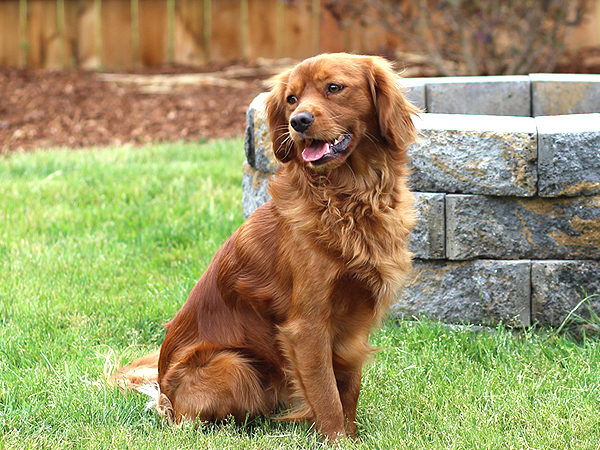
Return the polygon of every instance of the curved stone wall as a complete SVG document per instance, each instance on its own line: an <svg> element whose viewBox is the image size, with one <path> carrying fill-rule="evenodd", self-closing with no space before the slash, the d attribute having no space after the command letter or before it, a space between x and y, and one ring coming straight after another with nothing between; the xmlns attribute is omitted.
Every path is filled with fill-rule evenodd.
<svg viewBox="0 0 600 450"><path fill-rule="evenodd" d="M413 172L411 186L417 197L418 224L412 236L411 248L415 256L415 274L393 308L396 313L409 316L425 314L446 322L483 323L507 323L521 327L536 323L558 325L585 295L600 294L600 75L569 75L535 74L528 76L439 78L401 80L409 99L427 112L414 120L420 131L420 142L411 148ZM246 217L268 199L266 183L278 165L273 155L261 94L251 103L248 113L243 206ZM591 297L592 307L600 314L600 297Z"/></svg>

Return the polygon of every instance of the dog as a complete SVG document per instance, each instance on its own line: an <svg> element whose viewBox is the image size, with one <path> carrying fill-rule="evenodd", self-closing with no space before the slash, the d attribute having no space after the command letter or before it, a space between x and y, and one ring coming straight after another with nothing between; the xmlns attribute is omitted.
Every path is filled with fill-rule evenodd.
<svg viewBox="0 0 600 450"><path fill-rule="evenodd" d="M412 196L407 187L407 148L417 137L412 117L419 111L404 98L391 65L380 57L343 54L330 54L310 58L277 76L265 102L275 157L282 163L268 187L272 199L255 211L221 247L175 317L165 325L167 333L159 350L122 368L112 379L141 391L146 383L157 383L157 409L171 421L220 421L231 415L238 423L261 414L284 420L305 420L312 423L328 441L356 434L356 414L362 368L372 352L367 338L383 317L411 267L411 253L407 250L409 234L414 224Z"/></svg>

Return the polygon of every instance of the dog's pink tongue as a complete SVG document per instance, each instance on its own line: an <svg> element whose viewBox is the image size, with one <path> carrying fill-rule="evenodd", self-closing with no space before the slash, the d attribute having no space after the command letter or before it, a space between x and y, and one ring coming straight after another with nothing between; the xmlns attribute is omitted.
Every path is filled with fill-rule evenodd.
<svg viewBox="0 0 600 450"><path fill-rule="evenodd" d="M316 161L322 158L326 154L329 149L329 143L317 141L314 141L313 145L305 148L302 153L302 156L305 161L310 162Z"/></svg>

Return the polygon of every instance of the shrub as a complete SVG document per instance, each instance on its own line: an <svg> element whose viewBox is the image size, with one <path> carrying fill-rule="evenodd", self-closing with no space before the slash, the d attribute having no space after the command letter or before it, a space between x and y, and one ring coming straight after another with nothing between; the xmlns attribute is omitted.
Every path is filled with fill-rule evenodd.
<svg viewBox="0 0 600 450"><path fill-rule="evenodd" d="M464 75L523 74L535 72L551 72L566 49L566 43L570 31L580 24L588 11L589 0L351 0L326 0L325 5L342 27L358 22L364 26L379 25L401 39L401 47L405 50L425 55L428 63L434 66L441 74L449 76Z"/></svg>

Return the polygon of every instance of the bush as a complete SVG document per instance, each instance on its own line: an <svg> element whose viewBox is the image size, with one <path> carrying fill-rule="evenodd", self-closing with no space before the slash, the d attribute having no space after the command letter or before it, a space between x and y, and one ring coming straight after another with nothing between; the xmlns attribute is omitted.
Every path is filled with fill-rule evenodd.
<svg viewBox="0 0 600 450"><path fill-rule="evenodd" d="M364 26L375 24L381 26L401 39L401 47L405 50L425 55L428 63L434 66L441 74L449 76L466 75L526 74L536 72L551 72L566 49L566 43L570 31L580 24L588 11L589 0L350 0L326 0L325 5L342 27L358 22Z"/></svg>

